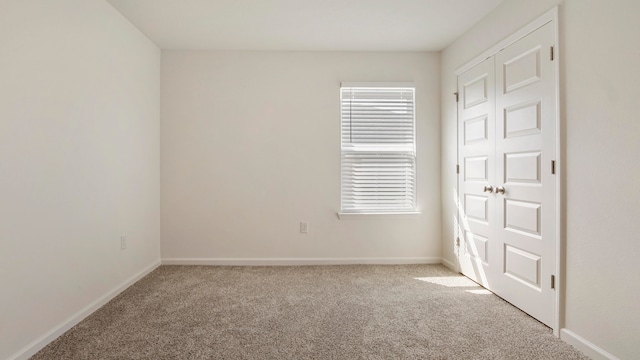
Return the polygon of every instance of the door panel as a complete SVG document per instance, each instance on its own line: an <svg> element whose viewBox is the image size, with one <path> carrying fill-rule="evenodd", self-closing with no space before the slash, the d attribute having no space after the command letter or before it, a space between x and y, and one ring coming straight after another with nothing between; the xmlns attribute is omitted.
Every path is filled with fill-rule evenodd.
<svg viewBox="0 0 640 360"><path fill-rule="evenodd" d="M485 186L495 183L495 85L494 64L493 59L488 59L458 77L458 87L461 98L458 104L459 124L459 162L460 166L458 206L460 223L459 237L461 241L459 259L462 273L486 287L491 288L489 280L496 277L487 275L496 265L490 265L491 251L496 256L498 252L496 248L492 248L494 230L490 225L494 220L495 212L493 200L483 190Z"/></svg>
<svg viewBox="0 0 640 360"><path fill-rule="evenodd" d="M555 69L549 55L553 37L552 23L548 23L458 77L458 87L461 97L458 107L459 129L459 208L461 247L459 258L462 273L484 286L547 325L552 325L555 312L555 293L550 284L556 261L556 182L550 166L556 152ZM493 192L484 191L485 186L492 186Z"/></svg>
<svg viewBox="0 0 640 360"><path fill-rule="evenodd" d="M511 185L517 183L526 184L541 184L541 152L535 151L536 152L514 153L505 153L505 166L503 183Z"/></svg>
<svg viewBox="0 0 640 360"><path fill-rule="evenodd" d="M540 47L536 46L507 60L507 61L502 62L502 75L504 94L517 90L523 87L534 83L540 81Z"/></svg>
<svg viewBox="0 0 640 360"><path fill-rule="evenodd" d="M464 199L464 211L469 220L475 220L484 223L488 222L488 200L487 196L482 196L467 194L465 194Z"/></svg>
<svg viewBox="0 0 640 360"><path fill-rule="evenodd" d="M463 128L464 143L465 145L488 140L487 132L488 124L487 126L488 119L486 115L476 118L469 119L464 121L464 130Z"/></svg>
<svg viewBox="0 0 640 360"><path fill-rule="evenodd" d="M505 220L504 218L505 229L514 232L529 234L536 238L540 236L540 213L541 203L517 201L509 199L505 199L504 208Z"/></svg>
<svg viewBox="0 0 640 360"><path fill-rule="evenodd" d="M488 181L488 157L483 155L484 156L473 157L469 157L465 158L464 173L465 181L484 182Z"/></svg>
<svg viewBox="0 0 640 360"><path fill-rule="evenodd" d="M504 118L504 137L507 138L539 134L541 132L540 123L540 102L537 100L531 103L519 104L515 106L505 109Z"/></svg>
<svg viewBox="0 0 640 360"><path fill-rule="evenodd" d="M555 270L556 257L555 220L555 198L556 188L554 176L551 172L551 161L555 159L556 120L555 115L555 76L553 63L550 58L553 35L553 24L549 23L496 54L496 135L495 139L496 157L504 160L496 164L497 176L505 190L505 194L497 194L495 239L501 244L502 276L495 291L502 297L548 325L552 324L555 311L555 294L551 287L551 276Z"/></svg>
<svg viewBox="0 0 640 360"><path fill-rule="evenodd" d="M462 86L464 99L463 103L465 109L470 109L478 105L489 101L487 92L489 88L488 79L488 75L493 75L491 74L485 73L467 82Z"/></svg>
<svg viewBox="0 0 640 360"><path fill-rule="evenodd" d="M540 291L540 256L514 247L509 245L505 245L505 274L515 280L520 282L524 285L529 286L536 290Z"/></svg>
<svg viewBox="0 0 640 360"><path fill-rule="evenodd" d="M466 255L470 257L472 261L478 262L482 262L485 267L488 265L488 239L482 236L470 232L466 232L465 237L466 241L469 243L469 247L475 251L469 251Z"/></svg>

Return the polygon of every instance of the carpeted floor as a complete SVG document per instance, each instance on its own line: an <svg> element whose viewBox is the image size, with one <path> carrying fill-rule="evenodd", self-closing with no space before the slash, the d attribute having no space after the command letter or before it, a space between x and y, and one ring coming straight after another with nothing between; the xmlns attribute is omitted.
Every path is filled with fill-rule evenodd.
<svg viewBox="0 0 640 360"><path fill-rule="evenodd" d="M373 266L346 266L242 267L162 266L124 292L35 355L32 359L555 359L589 359L574 348L554 337L547 327L463 277L439 265Z"/></svg>

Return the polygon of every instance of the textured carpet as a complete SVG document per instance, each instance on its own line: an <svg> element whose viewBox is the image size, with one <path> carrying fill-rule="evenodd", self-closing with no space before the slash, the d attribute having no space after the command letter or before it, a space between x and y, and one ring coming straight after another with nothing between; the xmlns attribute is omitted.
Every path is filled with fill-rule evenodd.
<svg viewBox="0 0 640 360"><path fill-rule="evenodd" d="M342 266L248 267L161 266L39 352L31 359L589 359L574 348L554 337L549 329L524 313L465 278L439 265L375 266Z"/></svg>

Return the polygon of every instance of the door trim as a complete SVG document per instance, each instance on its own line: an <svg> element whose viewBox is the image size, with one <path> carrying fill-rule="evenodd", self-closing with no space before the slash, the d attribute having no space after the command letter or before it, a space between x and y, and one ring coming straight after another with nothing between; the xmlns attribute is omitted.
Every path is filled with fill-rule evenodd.
<svg viewBox="0 0 640 360"><path fill-rule="evenodd" d="M557 5L545 13L463 65L456 69L454 73L456 78L463 73L490 57L548 23L552 22L553 32L555 77L554 81L556 108L556 160L555 178L556 184L556 201L555 205L556 215L556 238L555 291L555 309L553 325L553 333L556 337L560 337L560 330L564 325L564 319L565 311L564 307L565 299L564 271L565 263L565 244L563 235L565 231L564 220L564 203L563 199L564 193L563 189L564 181L563 171L564 167L563 159L564 151L561 140L564 136L561 124L561 115L560 89L559 85L561 53L559 43L559 10ZM458 161L460 144L457 143L456 152L456 161ZM459 175L456 179L456 188L459 192ZM458 142L458 126L456 126L456 141ZM459 122L459 115L456 108L456 121ZM456 80L456 91L459 91Z"/></svg>
<svg viewBox="0 0 640 360"><path fill-rule="evenodd" d="M470 69L486 59L494 55L503 49L516 42L549 22L554 22L554 41L557 45L558 35L558 6L556 6L525 26L490 48L463 65L457 68L454 73L456 77ZM557 59L558 52L556 52L553 57Z"/></svg>

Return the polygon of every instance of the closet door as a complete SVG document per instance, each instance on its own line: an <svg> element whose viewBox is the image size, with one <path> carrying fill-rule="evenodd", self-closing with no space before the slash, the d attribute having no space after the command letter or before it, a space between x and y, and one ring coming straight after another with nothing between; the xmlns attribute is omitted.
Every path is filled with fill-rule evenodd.
<svg viewBox="0 0 640 360"><path fill-rule="evenodd" d="M556 213L557 209L556 180L553 173L556 154L556 76L551 53L553 41L553 28L550 22L457 77L460 100L458 106L459 192L458 196L460 249L459 260L462 273L547 325L553 326L556 303L552 277L557 262Z"/></svg>
<svg viewBox="0 0 640 360"><path fill-rule="evenodd" d="M492 193L492 185L496 184L495 173L495 106L494 59L490 58L457 77L459 97L458 105L459 182L458 190L459 234L460 243L459 254L459 262L463 274L487 288L492 289L499 265L497 261L498 251L494 236L495 212L495 198Z"/></svg>
<svg viewBox="0 0 640 360"><path fill-rule="evenodd" d="M555 273L556 255L556 181L552 171L552 163L556 155L556 137L555 68L550 55L553 42L553 30L551 22L542 27L496 54L496 130L495 134L496 162L496 219L495 236L499 251L498 259L502 275L493 289L497 294L547 325L552 326L555 311L555 297L551 277Z"/></svg>

